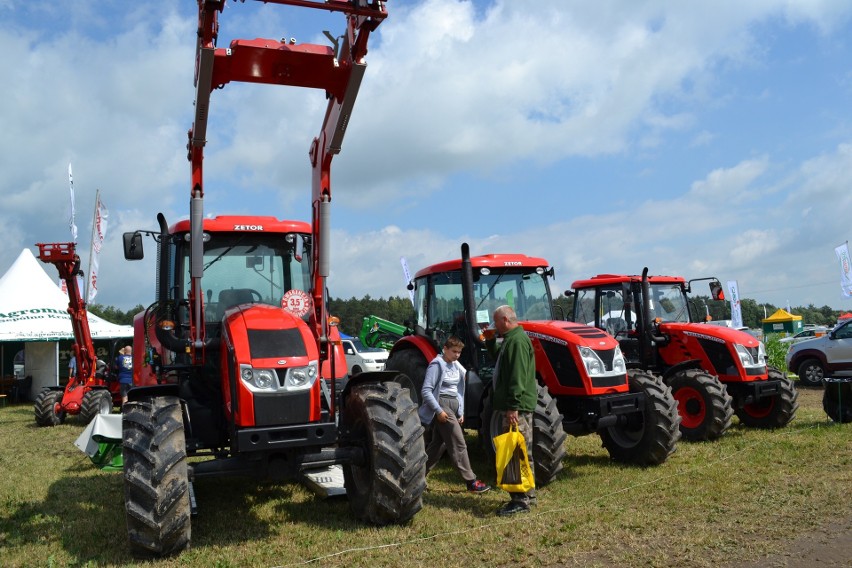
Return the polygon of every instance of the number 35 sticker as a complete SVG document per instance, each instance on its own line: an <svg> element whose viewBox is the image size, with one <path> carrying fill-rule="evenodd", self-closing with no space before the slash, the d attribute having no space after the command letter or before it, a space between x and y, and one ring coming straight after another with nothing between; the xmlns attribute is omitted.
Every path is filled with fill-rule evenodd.
<svg viewBox="0 0 852 568"><path fill-rule="evenodd" d="M299 317L303 317L311 309L312 303L311 297L304 291L296 289L291 289L284 294L281 302L282 308L290 312Z"/></svg>

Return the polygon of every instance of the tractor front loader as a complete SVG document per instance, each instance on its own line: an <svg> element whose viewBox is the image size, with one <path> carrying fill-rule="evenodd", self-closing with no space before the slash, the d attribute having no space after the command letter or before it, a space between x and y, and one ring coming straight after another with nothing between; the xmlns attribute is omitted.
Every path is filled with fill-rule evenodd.
<svg viewBox="0 0 852 568"><path fill-rule="evenodd" d="M193 483L200 478L230 475L273 480L299 480L309 471L341 465L350 508L358 519L376 525L407 522L422 508L426 458L417 408L396 373L366 372L350 378L336 323L329 315L326 280L330 271L331 160L339 152L364 72L369 34L387 17L384 2L377 0L266 0L262 3L326 10L346 15L346 29L332 47L274 39L234 39L227 48L215 47L225 0L198 0L195 118L188 139L191 178L189 219L170 225L158 214L159 231L147 231L157 242L156 300L134 323L134 382L123 418L124 491L128 538L134 556L157 557L178 553L190 545ZM237 81L320 89L328 101L324 121L307 154L312 170L312 222L282 220L268 216L204 216L202 170L211 92ZM143 257L143 231L124 234L125 257L132 261Z"/></svg>
<svg viewBox="0 0 852 568"><path fill-rule="evenodd" d="M42 390L36 397L34 404L35 421L40 426L53 426L63 423L67 416L78 416L86 424L98 415L111 413L114 405L120 406L121 401L118 381L109 380L110 367L97 359L90 331L86 307L81 295L77 277L80 273L80 257L76 253L76 243L38 243L40 260L55 266L66 285L69 301L68 311L71 317L74 338L73 355L78 363L75 377L70 377L65 387L49 387Z"/></svg>

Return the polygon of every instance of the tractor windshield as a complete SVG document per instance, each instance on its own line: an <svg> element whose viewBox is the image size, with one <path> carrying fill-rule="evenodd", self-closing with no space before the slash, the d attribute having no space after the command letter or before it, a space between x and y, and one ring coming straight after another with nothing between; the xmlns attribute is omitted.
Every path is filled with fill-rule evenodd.
<svg viewBox="0 0 852 568"><path fill-rule="evenodd" d="M307 243L309 239L304 235L286 234L208 233L209 238L204 247L202 287L205 292L205 319L209 322L218 322L227 308L244 303L258 303L280 306L285 292L295 289L310 293L310 253ZM182 258L184 281L189 282L189 255Z"/></svg>
<svg viewBox="0 0 852 568"><path fill-rule="evenodd" d="M483 328L489 325L493 311L502 304L514 307L520 321L551 319L551 300L549 288L544 275L539 273L505 270L494 270L485 275L474 270L473 297L476 323ZM459 326L464 327L464 309L462 279L460 270L430 275L420 279L416 282L418 315L418 322L428 329L437 329L454 334Z"/></svg>
<svg viewBox="0 0 852 568"><path fill-rule="evenodd" d="M664 322L678 322L689 323L689 315L687 298L680 284L676 283L669 283L665 284L650 284L650 293L651 318L658 318Z"/></svg>

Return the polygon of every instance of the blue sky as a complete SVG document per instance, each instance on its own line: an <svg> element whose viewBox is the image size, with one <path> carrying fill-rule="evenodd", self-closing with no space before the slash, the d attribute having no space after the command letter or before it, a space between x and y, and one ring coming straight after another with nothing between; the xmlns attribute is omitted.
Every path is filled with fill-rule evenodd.
<svg viewBox="0 0 852 568"><path fill-rule="evenodd" d="M852 4L843 1L629 2L390 0L388 17L371 39L367 73L342 150L333 163L332 268L329 285L332 297L406 295L399 257L405 257L412 270L459 255L460 243L469 242L473 253L520 252L547 258L556 270L556 290L564 290L576 279L607 272L671 274L737 280L741 296L781 306L814 304L852 310L852 301L841 297L834 248L852 236ZM87 250L96 189L111 212L96 302L126 308L153 300L153 259L131 264L122 259L121 232L154 226L158 211L172 222L188 214L190 172L184 144L192 119L196 3L190 0L139 5L117 0L55 2L0 0L0 72L7 87L0 92L0 187L5 199L0 215L0 272L5 271L25 246L68 239L68 163L73 164L81 248ZM323 94L293 88L231 84L213 94L205 162L206 212L309 219L309 143L319 130L325 106ZM320 31L342 32L342 15L249 2L228 2L220 21L220 47L234 38L294 37L300 42L326 43Z"/></svg>

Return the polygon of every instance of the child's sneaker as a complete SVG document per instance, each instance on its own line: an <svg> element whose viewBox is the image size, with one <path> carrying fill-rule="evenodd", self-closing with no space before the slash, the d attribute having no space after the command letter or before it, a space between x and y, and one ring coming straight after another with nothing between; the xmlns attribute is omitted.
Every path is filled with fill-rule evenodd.
<svg viewBox="0 0 852 568"><path fill-rule="evenodd" d="M467 488L469 492L479 494L489 491L491 487L479 480L476 480L467 484Z"/></svg>

